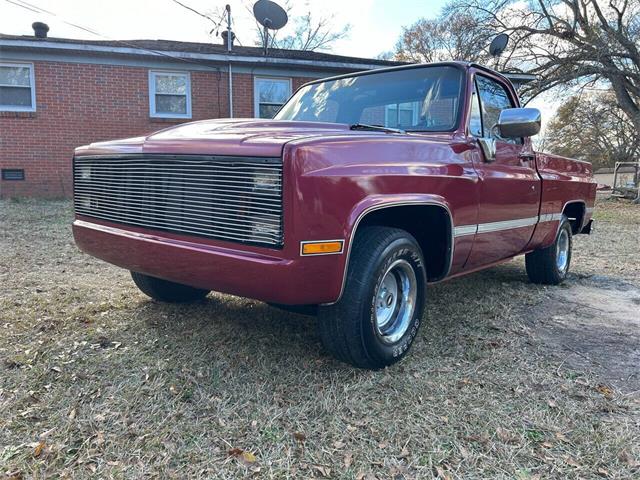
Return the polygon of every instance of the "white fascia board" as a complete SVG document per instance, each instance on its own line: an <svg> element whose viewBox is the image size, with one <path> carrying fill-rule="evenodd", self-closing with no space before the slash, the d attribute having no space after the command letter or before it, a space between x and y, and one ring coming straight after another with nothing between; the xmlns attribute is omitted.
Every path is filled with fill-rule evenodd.
<svg viewBox="0 0 640 480"><path fill-rule="evenodd" d="M143 48L129 47L117 47L96 45L56 42L0 39L0 46L8 47L34 49L74 51L86 53L90 52L119 55L132 55L162 58L174 57L189 60L203 60L207 61L240 64L244 63L272 65L292 65L316 68L327 68L361 70L368 70L385 67L381 65L337 62L329 61L307 60L256 56L239 56L219 54L211 54L191 52L169 51L158 50L157 52Z"/></svg>

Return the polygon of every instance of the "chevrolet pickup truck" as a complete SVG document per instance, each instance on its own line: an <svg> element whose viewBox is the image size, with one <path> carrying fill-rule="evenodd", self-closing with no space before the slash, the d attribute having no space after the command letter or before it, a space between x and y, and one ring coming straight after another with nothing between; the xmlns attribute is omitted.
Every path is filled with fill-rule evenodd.
<svg viewBox="0 0 640 480"><path fill-rule="evenodd" d="M596 186L589 163L533 151L531 137L540 130L540 111L521 107L512 83L496 71L473 63L451 62L396 67L312 81L299 89L272 120L228 119L191 122L144 137L92 144L76 149L74 159L74 237L82 251L131 271L134 283L148 296L164 302L197 301L213 291L257 299L277 306L316 314L320 338L329 353L359 368L380 369L405 357L423 320L427 285L470 273L525 254L527 275L535 283L556 285L565 280L571 260L573 235L591 232Z"/></svg>

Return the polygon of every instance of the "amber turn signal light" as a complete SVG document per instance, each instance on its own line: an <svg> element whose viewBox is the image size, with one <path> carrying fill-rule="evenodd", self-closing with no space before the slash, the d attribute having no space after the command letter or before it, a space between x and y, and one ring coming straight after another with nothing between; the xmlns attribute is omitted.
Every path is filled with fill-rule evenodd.
<svg viewBox="0 0 640 480"><path fill-rule="evenodd" d="M344 241L342 240L334 240L330 241L306 242L301 242L301 255L313 255L336 254L342 253L343 249Z"/></svg>

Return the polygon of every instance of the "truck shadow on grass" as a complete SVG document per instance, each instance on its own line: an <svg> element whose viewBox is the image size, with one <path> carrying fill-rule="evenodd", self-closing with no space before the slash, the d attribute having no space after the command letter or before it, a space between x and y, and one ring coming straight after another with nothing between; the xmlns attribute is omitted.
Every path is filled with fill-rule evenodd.
<svg viewBox="0 0 640 480"><path fill-rule="evenodd" d="M142 300L134 315L161 336L180 343L184 349L193 348L192 341L207 345L215 355L229 356L241 361L244 355L247 362L273 362L285 368L292 362L302 362L309 368L313 365L331 366L332 370L352 369L330 358L323 348L316 330L316 318L283 311L260 302L219 294L211 294L206 300L192 305L169 305L147 300ZM504 265L487 271L430 287L427 311L412 353L401 365L435 359L442 356L462 355L469 358L474 358L474 348L467 343L470 337L475 344L479 338L485 339L504 334L506 328L520 330L521 324L506 326L515 305L534 301L534 289L528 284L523 269L514 265Z"/></svg>
<svg viewBox="0 0 640 480"><path fill-rule="evenodd" d="M516 261L429 288L427 308L421 331L408 358L395 368L435 368L440 359L461 360L472 363L491 362L500 349L530 348L565 369L595 374L605 382L629 393L640 389L640 378L636 368L640 361L640 319L637 312L640 301L640 290L615 278L572 275L564 285L556 287L537 286L528 282L523 266ZM193 351L194 346L211 353L213 359L253 368L270 364L275 369L291 368L292 362L313 370L348 371L354 370L330 358L321 345L316 330L316 318L281 311L260 302L214 293L204 301L193 305L165 305L145 300L135 315L159 335L179 344L184 351Z"/></svg>

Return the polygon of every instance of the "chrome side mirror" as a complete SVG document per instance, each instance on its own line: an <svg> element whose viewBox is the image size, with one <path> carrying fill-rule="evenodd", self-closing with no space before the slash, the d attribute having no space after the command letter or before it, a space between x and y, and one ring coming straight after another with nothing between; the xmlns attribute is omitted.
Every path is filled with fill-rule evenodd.
<svg viewBox="0 0 640 480"><path fill-rule="evenodd" d="M530 137L539 133L541 126L541 114L539 110L534 108L512 108L502 110L500 114L497 126L499 135L504 138L511 138Z"/></svg>

